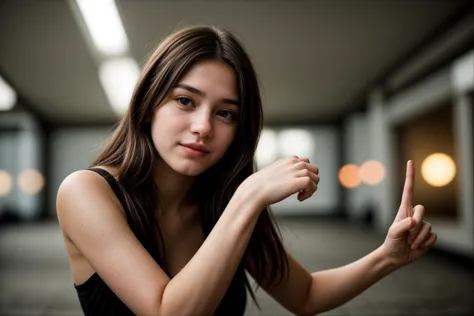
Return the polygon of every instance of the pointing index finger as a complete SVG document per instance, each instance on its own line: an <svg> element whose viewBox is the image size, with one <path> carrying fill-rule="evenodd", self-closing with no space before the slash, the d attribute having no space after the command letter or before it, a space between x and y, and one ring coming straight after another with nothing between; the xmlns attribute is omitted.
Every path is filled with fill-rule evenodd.
<svg viewBox="0 0 474 316"><path fill-rule="evenodd" d="M408 207L406 208L411 209L413 192L414 190L414 168L413 163L410 159L407 163L406 170L406 177L403 192L401 204L401 206ZM406 215L411 216L411 213Z"/></svg>

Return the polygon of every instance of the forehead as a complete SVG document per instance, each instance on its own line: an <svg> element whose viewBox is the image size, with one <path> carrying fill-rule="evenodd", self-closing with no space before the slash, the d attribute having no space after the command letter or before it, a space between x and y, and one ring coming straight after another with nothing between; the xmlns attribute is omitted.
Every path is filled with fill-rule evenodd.
<svg viewBox="0 0 474 316"><path fill-rule="evenodd" d="M215 95L227 98L238 98L237 83L235 72L230 66L221 61L203 61L195 64L188 70L178 82L189 85L200 90L206 94Z"/></svg>

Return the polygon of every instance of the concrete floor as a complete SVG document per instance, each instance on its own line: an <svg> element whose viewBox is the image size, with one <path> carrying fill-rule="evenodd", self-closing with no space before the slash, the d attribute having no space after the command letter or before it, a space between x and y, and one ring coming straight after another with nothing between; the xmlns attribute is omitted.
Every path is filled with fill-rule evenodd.
<svg viewBox="0 0 474 316"><path fill-rule="evenodd" d="M68 264L58 225L53 223L27 224L0 227L0 315L20 315L31 316L40 315L57 316L82 315L69 272ZM459 265L445 257L431 253L411 265L393 273L348 303L323 315L474 315L474 286L472 269ZM287 219L279 219L287 248L309 271L313 271L341 266L361 257L377 247L383 240L383 236L376 235L369 230L350 225L343 220L315 219ZM262 291L257 292L262 311L258 311L250 299L247 308L247 315L291 315Z"/></svg>

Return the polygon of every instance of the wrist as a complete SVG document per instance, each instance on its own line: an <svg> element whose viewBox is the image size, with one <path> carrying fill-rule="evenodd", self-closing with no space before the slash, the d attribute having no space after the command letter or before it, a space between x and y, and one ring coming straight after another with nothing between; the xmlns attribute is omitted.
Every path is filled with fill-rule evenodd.
<svg viewBox="0 0 474 316"><path fill-rule="evenodd" d="M246 186L244 181L238 188L231 199L232 203L237 203L241 209L244 209L253 214L259 215L262 210L265 206L260 197L259 196L258 190L253 189Z"/></svg>
<svg viewBox="0 0 474 316"><path fill-rule="evenodd" d="M384 271L384 274L388 274L392 272L400 267L396 260L391 256L390 255L384 245L380 245L373 253L374 257L377 264L381 271Z"/></svg>

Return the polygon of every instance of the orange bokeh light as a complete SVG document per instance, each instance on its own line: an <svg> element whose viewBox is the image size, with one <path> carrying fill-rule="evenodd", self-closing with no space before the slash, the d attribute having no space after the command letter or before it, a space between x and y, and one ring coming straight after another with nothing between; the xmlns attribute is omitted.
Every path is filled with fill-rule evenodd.
<svg viewBox="0 0 474 316"><path fill-rule="evenodd" d="M353 164L347 164L343 166L342 166L339 171L339 180L342 186L346 188L354 188L358 186L361 182L360 171L358 166Z"/></svg>
<svg viewBox="0 0 474 316"><path fill-rule="evenodd" d="M42 174L35 170L29 169L21 172L18 177L18 185L20 189L24 194L33 195L39 193L43 188L45 184L45 180Z"/></svg>
<svg viewBox="0 0 474 316"><path fill-rule="evenodd" d="M368 185L376 185L382 181L384 179L385 175L385 169L383 165L378 161L376 160L368 160L361 165L360 170L360 176L363 182Z"/></svg>
<svg viewBox="0 0 474 316"><path fill-rule="evenodd" d="M11 175L7 172L3 170L0 170L0 196L7 196L11 192L13 185L13 183Z"/></svg>

